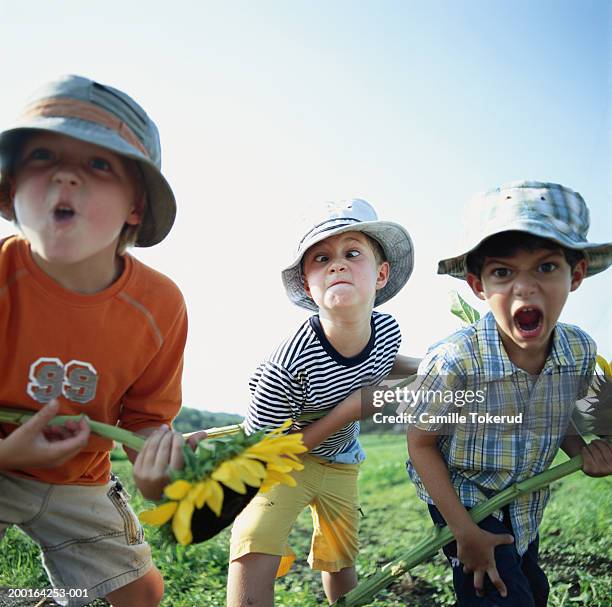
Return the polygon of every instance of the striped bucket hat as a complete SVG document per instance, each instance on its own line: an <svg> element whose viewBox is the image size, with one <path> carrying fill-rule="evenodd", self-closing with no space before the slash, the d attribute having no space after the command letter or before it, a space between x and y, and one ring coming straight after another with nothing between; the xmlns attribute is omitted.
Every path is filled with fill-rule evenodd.
<svg viewBox="0 0 612 607"><path fill-rule="evenodd" d="M291 264L282 271L282 279L288 296L292 302L308 310L317 311L318 309L314 301L309 297L304 288L301 264L304 255L311 246L327 238L344 232L355 231L363 232L378 242L381 246L390 267L388 283L377 292L374 305L380 305L394 296L406 283L412 272L414 259L413 246L410 236L406 229L397 223L379 220L375 210L366 200L355 199L348 202L336 203L327 203L322 215L300 240Z"/></svg>
<svg viewBox="0 0 612 607"><path fill-rule="evenodd" d="M462 255L441 260L438 265L438 274L447 274L460 279L467 279L467 255L474 251L489 237L507 231L525 232L557 243L565 248L582 251L588 264L586 276L597 274L612 265L612 243L599 244L587 242L586 238L590 223L588 208L580 194L559 184L534 181L516 181L477 196L469 206L466 215L465 236Z"/></svg>
<svg viewBox="0 0 612 607"><path fill-rule="evenodd" d="M157 127L145 112L131 97L119 90L80 76L68 75L49 83L36 93L22 114L10 128L0 133L0 212L6 219L13 220L14 214L10 198L7 175L14 163L19 139L27 132L33 130L49 131L100 146L136 162L143 177L147 200L136 245L146 247L158 244L169 232L176 216L176 204L172 189L161 172L161 149Z"/></svg>

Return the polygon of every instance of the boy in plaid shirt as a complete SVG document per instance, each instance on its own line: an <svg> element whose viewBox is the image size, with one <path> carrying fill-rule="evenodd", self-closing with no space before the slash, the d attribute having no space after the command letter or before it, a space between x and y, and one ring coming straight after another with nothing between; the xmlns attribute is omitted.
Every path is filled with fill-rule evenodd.
<svg viewBox="0 0 612 607"><path fill-rule="evenodd" d="M468 223L468 252L440 262L438 272L466 280L476 296L489 304L490 312L477 322L433 346L419 368L421 398L413 410L415 422L408 430L409 454L408 471L420 497L427 502L435 524L447 524L457 540L443 550L453 567L453 579L459 607L502 605L520 607L546 606L549 588L545 574L538 565L538 529L549 494L547 489L526 495L476 525L466 511L502 489L548 469L560 446L570 457L582 453L584 472L595 477L612 473L612 445L598 439L587 445L578 434L568 432L576 401L586 395L595 366L596 345L580 328L557 322L569 293L578 288L583 279L606 269L612 264L612 244L586 243L589 220L588 210L580 194L556 184L533 182L515 182L486 193L475 200Z"/></svg>

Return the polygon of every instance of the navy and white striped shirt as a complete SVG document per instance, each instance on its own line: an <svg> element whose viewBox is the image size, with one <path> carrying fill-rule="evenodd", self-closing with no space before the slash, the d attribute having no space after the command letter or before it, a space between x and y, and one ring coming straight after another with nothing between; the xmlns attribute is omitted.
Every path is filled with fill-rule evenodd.
<svg viewBox="0 0 612 607"><path fill-rule="evenodd" d="M248 435L264 428L276 428L289 419L293 419L292 430L299 430L311 422L298 420L302 415L331 410L355 390L377 384L390 373L399 349L401 338L399 326L392 316L373 311L371 322L371 337L363 352L348 359L336 351L325 335L318 315L311 316L293 336L282 343L268 360L259 365L249 383L252 397L245 421L245 429ZM359 432L359 422L352 422L338 431L312 450L312 454L333 460L336 455L342 453L357 439Z"/></svg>

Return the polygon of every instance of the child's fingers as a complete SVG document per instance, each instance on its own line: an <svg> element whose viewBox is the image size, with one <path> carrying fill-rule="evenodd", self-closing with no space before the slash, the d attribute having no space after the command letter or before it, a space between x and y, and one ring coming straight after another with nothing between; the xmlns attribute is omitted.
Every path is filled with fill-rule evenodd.
<svg viewBox="0 0 612 607"><path fill-rule="evenodd" d="M474 571L474 586L476 593L477 597L483 597L484 581L484 571L480 570Z"/></svg>
<svg viewBox="0 0 612 607"><path fill-rule="evenodd" d="M487 570L487 573L491 581L498 591L501 596L505 598L507 595L507 590L505 585L500 576L496 567L494 567Z"/></svg>
<svg viewBox="0 0 612 607"><path fill-rule="evenodd" d="M187 442L192 449L195 450L199 442L206 439L208 436L207 432L203 431L200 431L190 434L187 439Z"/></svg>
<svg viewBox="0 0 612 607"><path fill-rule="evenodd" d="M612 461L612 444L606 441L597 439L591 442L589 447L592 451L595 458L601 461L605 465L609 465Z"/></svg>
<svg viewBox="0 0 612 607"><path fill-rule="evenodd" d="M143 447L137 457L137 462L143 467L150 468L154 467L156 462L160 444L164 436L168 431L168 426L161 426L147 438Z"/></svg>
<svg viewBox="0 0 612 607"><path fill-rule="evenodd" d="M57 413L59 405L56 399L53 399L26 422L22 426L23 430L28 433L36 434L42 430Z"/></svg>
<svg viewBox="0 0 612 607"><path fill-rule="evenodd" d="M52 456L51 458L54 466L60 465L74 456L86 445L89 434L89 428L87 427L86 429L78 434L57 442L53 443L53 446L50 446Z"/></svg>
<svg viewBox="0 0 612 607"><path fill-rule="evenodd" d="M582 450L583 464L582 468L584 473L590 476L597 477L608 475L612 473L612 449L610 444L605 441L595 440Z"/></svg>
<svg viewBox="0 0 612 607"><path fill-rule="evenodd" d="M155 468L161 471L165 471L169 464L174 441L175 433L167 430L163 435L159 443L155 459Z"/></svg>
<svg viewBox="0 0 612 607"><path fill-rule="evenodd" d="M593 473L595 469L595 465L593 457L589 448L584 448L581 453L583 461L582 468L583 472L588 475Z"/></svg>
<svg viewBox="0 0 612 607"><path fill-rule="evenodd" d="M184 439L181 434L176 433L172 433L172 442L170 454L170 460L169 464L171 468L176 469L182 469L184 465L183 447L184 443Z"/></svg>
<svg viewBox="0 0 612 607"><path fill-rule="evenodd" d="M62 426L47 426L44 431L49 439L53 441L63 440L70 437L74 435L74 432L69 429Z"/></svg>

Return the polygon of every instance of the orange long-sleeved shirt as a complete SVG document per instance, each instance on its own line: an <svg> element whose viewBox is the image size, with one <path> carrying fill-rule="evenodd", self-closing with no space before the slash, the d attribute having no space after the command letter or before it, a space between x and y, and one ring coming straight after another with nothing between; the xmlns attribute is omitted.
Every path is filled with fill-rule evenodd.
<svg viewBox="0 0 612 607"><path fill-rule="evenodd" d="M93 295L83 295L64 289L44 273L33 261L27 241L17 237L9 237L0 243L0 406L37 411L54 397L60 401L60 414L86 414L93 419L134 431L171 422L180 409L183 354L187 330L187 313L181 293L171 280L128 255L122 275L109 288ZM60 467L49 469L30 469L11 472L46 482L62 484L103 484L109 479L111 441L92 435L83 451ZM0 425L0 438L13 430L14 426Z"/></svg>

